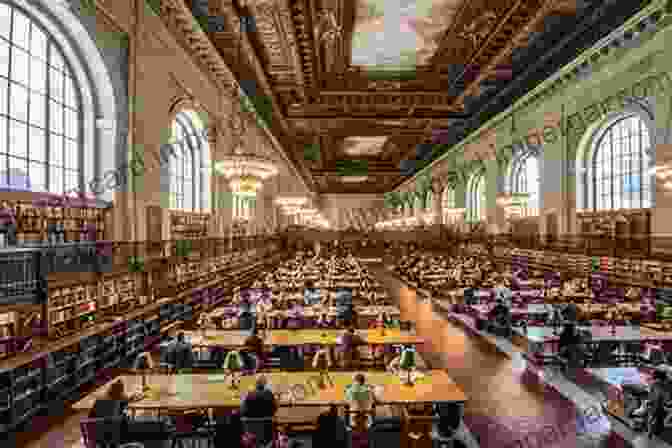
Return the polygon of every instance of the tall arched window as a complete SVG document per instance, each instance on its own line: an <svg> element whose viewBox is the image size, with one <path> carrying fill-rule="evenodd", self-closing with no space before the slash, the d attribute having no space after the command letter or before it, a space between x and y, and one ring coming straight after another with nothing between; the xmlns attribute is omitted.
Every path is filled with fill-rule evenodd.
<svg viewBox="0 0 672 448"><path fill-rule="evenodd" d="M82 139L82 118L81 93L72 73L71 66L64 56L62 50L42 26L15 7L0 2L0 185L27 190L57 193L86 191L85 185L90 179L84 179L84 157ZM16 179L25 179L21 185L16 185Z"/></svg>
<svg viewBox="0 0 672 448"><path fill-rule="evenodd" d="M650 208L652 201L650 163L650 140L649 131L646 124L637 113L621 117L612 123L600 134L588 165L589 172L587 177L590 188L586 189L585 203L593 210L598 210L628 208Z"/></svg>
<svg viewBox="0 0 672 448"><path fill-rule="evenodd" d="M443 220L444 224L450 224L450 218L447 212L447 210L456 208L456 198L455 189L451 187L446 187L443 192L442 197L442 207L441 207L443 214Z"/></svg>
<svg viewBox="0 0 672 448"><path fill-rule="evenodd" d="M527 194L527 208L523 213L527 216L538 216L539 212L540 176L540 163L539 158L536 152L532 150L528 150L515 159L512 166L510 182L510 192Z"/></svg>
<svg viewBox="0 0 672 448"><path fill-rule="evenodd" d="M469 181L467 191L467 212L470 221L479 221L485 218L485 204L486 198L485 177L483 171L473 174Z"/></svg>
<svg viewBox="0 0 672 448"><path fill-rule="evenodd" d="M169 162L171 208L175 209L193 211L209 211L210 186L209 159L209 148L204 127L199 117L194 111L179 111L173 122L173 144L175 148L175 157L171 157Z"/></svg>

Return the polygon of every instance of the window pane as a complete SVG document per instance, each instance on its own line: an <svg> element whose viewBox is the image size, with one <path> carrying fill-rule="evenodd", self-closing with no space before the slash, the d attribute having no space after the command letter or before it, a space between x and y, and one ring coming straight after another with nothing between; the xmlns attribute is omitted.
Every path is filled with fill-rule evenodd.
<svg viewBox="0 0 672 448"><path fill-rule="evenodd" d="M37 57L41 59L46 61L47 55L47 38L43 31L38 28L37 26L33 26L31 32L31 45L30 52L32 56Z"/></svg>
<svg viewBox="0 0 672 448"><path fill-rule="evenodd" d="M10 120L10 143L9 154L20 157L27 157L27 128L25 124Z"/></svg>
<svg viewBox="0 0 672 448"><path fill-rule="evenodd" d="M8 40L10 39L11 17L11 11L10 7L6 4L0 2L0 36Z"/></svg>
<svg viewBox="0 0 672 448"><path fill-rule="evenodd" d="M72 78L66 76L65 83L65 104L73 108L77 108L78 106L75 92L74 85Z"/></svg>
<svg viewBox="0 0 672 448"><path fill-rule="evenodd" d="M68 139L65 139L65 167L71 169L78 169L78 155L77 146L76 142Z"/></svg>
<svg viewBox="0 0 672 448"><path fill-rule="evenodd" d="M14 83L10 83L10 115L11 117L24 122L28 121L28 91L23 87Z"/></svg>
<svg viewBox="0 0 672 448"><path fill-rule="evenodd" d="M50 66L62 71L64 67L63 59L61 55L60 51L56 46L52 45L51 47L50 62Z"/></svg>
<svg viewBox="0 0 672 448"><path fill-rule="evenodd" d="M16 47L11 47L11 59L12 70L11 75L11 79L24 85L28 85L29 81L28 74L29 76L28 68L29 58L28 53Z"/></svg>
<svg viewBox="0 0 672 448"><path fill-rule="evenodd" d="M50 101L50 111L49 109L50 117L50 129L51 131L62 135L64 131L63 126L63 107L54 101Z"/></svg>
<svg viewBox="0 0 672 448"><path fill-rule="evenodd" d="M31 58L30 64L31 62L30 73L31 77L30 84L30 88L37 91L41 93L46 93L46 73L47 67L46 63L40 60L35 58Z"/></svg>
<svg viewBox="0 0 672 448"><path fill-rule="evenodd" d="M14 8L13 24L12 37L11 39L15 45L17 45L25 49L29 49L29 30L30 22L28 18L20 12Z"/></svg>
<svg viewBox="0 0 672 448"><path fill-rule="evenodd" d="M46 97L43 95L35 93L31 93L30 98L30 123L40 127L45 128L45 122L46 118L45 113L45 109Z"/></svg>
<svg viewBox="0 0 672 448"><path fill-rule="evenodd" d="M50 69L49 76L50 76L49 83L49 97L56 100L60 102L64 102L63 95L63 74L58 71L54 69Z"/></svg>
<svg viewBox="0 0 672 448"><path fill-rule="evenodd" d="M50 179L50 192L58 194L63 194L63 169L59 167L55 167L51 166L49 169Z"/></svg>
<svg viewBox="0 0 672 448"><path fill-rule="evenodd" d="M10 54L10 48L9 44L5 41L0 39L0 76L7 77L9 76Z"/></svg>
<svg viewBox="0 0 672 448"><path fill-rule="evenodd" d="M78 123L79 125L78 117L78 113L69 109L65 109L65 117L66 121L65 125L66 131L66 136L75 139L78 137Z"/></svg>
<svg viewBox="0 0 672 448"><path fill-rule="evenodd" d="M65 187L65 191L70 191L74 190L78 191L79 189L77 177L77 171L67 170L66 169L65 176L66 176L65 180L66 184Z"/></svg>
<svg viewBox="0 0 672 448"><path fill-rule="evenodd" d="M32 191L44 191L46 188L45 181L46 183L46 168L44 164L34 162L30 162L29 167L29 176L31 184Z"/></svg>
<svg viewBox="0 0 672 448"><path fill-rule="evenodd" d="M29 153L28 157L32 160L43 162L47 161L46 160L46 138L45 131L41 129L32 126L30 127L29 144Z"/></svg>
<svg viewBox="0 0 672 448"><path fill-rule="evenodd" d="M8 115L8 82L4 79L0 78L0 115Z"/></svg>
<svg viewBox="0 0 672 448"><path fill-rule="evenodd" d="M19 177L27 173L27 161L24 159L12 157L9 157L9 164L10 174L14 176Z"/></svg>
<svg viewBox="0 0 672 448"><path fill-rule="evenodd" d="M3 117L0 117L0 154L7 153L7 119ZM2 169L0 166L0 170Z"/></svg>
<svg viewBox="0 0 672 448"><path fill-rule="evenodd" d="M50 139L49 158L48 163L59 166L63 166L63 138L55 135L51 135Z"/></svg>

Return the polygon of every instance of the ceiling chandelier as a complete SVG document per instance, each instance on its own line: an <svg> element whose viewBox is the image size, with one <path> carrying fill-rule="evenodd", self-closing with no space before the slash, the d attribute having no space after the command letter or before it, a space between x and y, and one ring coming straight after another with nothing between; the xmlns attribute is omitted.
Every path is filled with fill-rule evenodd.
<svg viewBox="0 0 672 448"><path fill-rule="evenodd" d="M233 150L231 154L225 155L223 159L214 163L214 170L223 175L229 182L232 192L247 195L255 195L263 186L264 181L277 175L279 171L274 162L254 154L247 154L244 150L245 144L244 137L247 132L247 119L243 112L235 113L233 109L236 101L232 99L232 110L227 124L232 136L232 146ZM243 95L242 91L238 91L238 95Z"/></svg>

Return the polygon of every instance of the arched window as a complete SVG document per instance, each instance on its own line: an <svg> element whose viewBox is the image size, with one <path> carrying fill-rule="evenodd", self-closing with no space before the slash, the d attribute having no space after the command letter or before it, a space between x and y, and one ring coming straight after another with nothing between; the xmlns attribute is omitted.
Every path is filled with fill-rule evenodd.
<svg viewBox="0 0 672 448"><path fill-rule="evenodd" d="M450 218L447 212L450 209L456 208L456 198L455 189L451 187L446 187L443 192L442 197L442 207L441 207L443 214L443 224L450 224Z"/></svg>
<svg viewBox="0 0 672 448"><path fill-rule="evenodd" d="M649 170L651 161L649 153L650 147L650 135L646 124L638 114L631 114L622 117L611 123L600 133L588 164L587 188L585 202L590 209L597 210L629 208L650 208L652 201L651 176Z"/></svg>
<svg viewBox="0 0 672 448"><path fill-rule="evenodd" d="M209 159L209 148L204 128L200 119L194 111L179 111L173 122L172 137L175 150L175 157L171 157L169 162L171 208L175 209L193 211L209 211L210 186Z"/></svg>
<svg viewBox="0 0 672 448"><path fill-rule="evenodd" d="M527 194L527 208L523 213L527 216L538 216L539 212L540 176L540 164L538 155L532 150L528 150L515 159L512 166L510 180L510 193Z"/></svg>
<svg viewBox="0 0 672 448"><path fill-rule="evenodd" d="M479 221L485 218L485 203L486 199L485 178L483 171L473 174L469 181L467 191L467 212L470 221Z"/></svg>
<svg viewBox="0 0 672 448"><path fill-rule="evenodd" d="M68 60L64 56L61 48L41 25L15 7L0 2L0 186L35 191L48 191L59 194L86 191L86 183L91 179L85 178L84 148L82 134L82 120L81 93ZM22 179L20 185L16 185L16 179ZM87 175L93 177L94 173L90 171Z"/></svg>

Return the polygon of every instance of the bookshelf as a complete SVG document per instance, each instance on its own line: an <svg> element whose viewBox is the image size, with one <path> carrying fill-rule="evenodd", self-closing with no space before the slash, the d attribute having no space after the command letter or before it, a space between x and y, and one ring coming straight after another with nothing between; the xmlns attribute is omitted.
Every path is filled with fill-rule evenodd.
<svg viewBox="0 0 672 448"><path fill-rule="evenodd" d="M4 200L0 205L4 214L13 215L16 227L16 237L18 246L33 245L44 242L50 241L50 234L58 235L57 240L68 242L102 240L109 238L111 234L111 208L106 203L73 199L68 200L57 195L43 194L37 199L32 199L34 193L23 194L17 193L3 193L2 197L11 199Z"/></svg>
<svg viewBox="0 0 672 448"><path fill-rule="evenodd" d="M164 268L140 273L109 273L94 275L74 281L70 279L52 279L48 284L47 316L62 309L74 309L70 324L53 321L54 326L64 326L70 331L53 340L38 343L33 351L16 355L0 361L0 433L12 431L41 411L60 412L66 403L80 398L80 387L102 378L114 369L129 367L134 357L158 343L163 335L177 326L196 319L199 312L207 311L219 305L230 297L235 286L243 287L250 283L266 265L278 262L287 257L286 253L265 248L252 257L244 253L234 253L203 259L198 262L168 258L179 262L184 273L180 280L188 282L193 285L172 296L153 300L159 287L165 287L159 274L170 266L171 261ZM77 323L77 306L95 303L94 318L83 325ZM134 295L137 299L127 311L119 311L118 302ZM147 279L146 287L142 288L143 278Z"/></svg>

